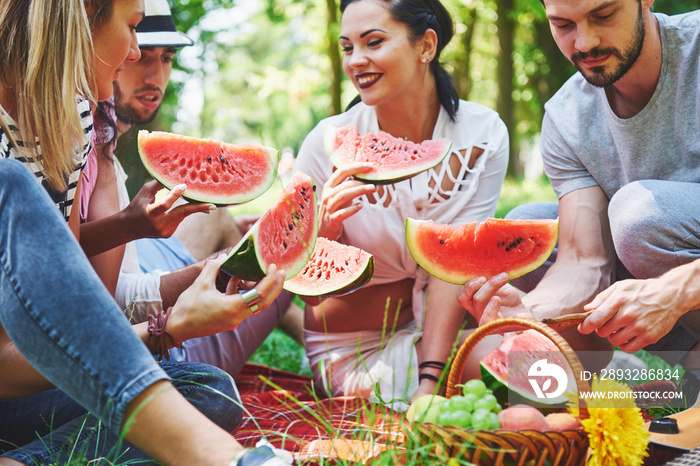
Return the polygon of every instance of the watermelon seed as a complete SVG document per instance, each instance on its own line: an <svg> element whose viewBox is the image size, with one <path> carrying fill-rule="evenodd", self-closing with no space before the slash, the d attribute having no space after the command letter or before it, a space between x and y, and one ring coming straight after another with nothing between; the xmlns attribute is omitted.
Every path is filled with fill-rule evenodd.
<svg viewBox="0 0 700 466"><path fill-rule="evenodd" d="M211 162L211 157L209 156L207 156L207 162Z"/></svg>
<svg viewBox="0 0 700 466"><path fill-rule="evenodd" d="M293 228L293 224L290 223L288 226L289 230L291 231Z"/></svg>
<svg viewBox="0 0 700 466"><path fill-rule="evenodd" d="M314 183L313 188L314 193L316 190L316 186Z"/></svg>
<svg viewBox="0 0 700 466"><path fill-rule="evenodd" d="M286 250L287 246L287 243L283 243L283 246Z"/></svg>
<svg viewBox="0 0 700 466"><path fill-rule="evenodd" d="M440 244L444 244L445 242L445 240L440 240Z"/></svg>

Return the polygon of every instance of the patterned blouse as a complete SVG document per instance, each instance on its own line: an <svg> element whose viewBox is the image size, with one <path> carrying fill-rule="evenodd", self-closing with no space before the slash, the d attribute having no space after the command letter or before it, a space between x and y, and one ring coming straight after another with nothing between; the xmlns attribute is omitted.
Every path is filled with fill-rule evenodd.
<svg viewBox="0 0 700 466"><path fill-rule="evenodd" d="M13 146L4 130L0 127L0 157L16 159L25 163L44 187L64 217L68 221L72 208L77 184L91 146L89 134L92 132L93 122L89 101L84 99L79 101L77 105L81 120L81 125L84 135L80 150L73 157L75 169L67 178L67 190L60 192L52 188L41 172L40 161L19 153ZM21 140L19 130L15 122L4 109L0 106L0 114L7 124L19 147L24 147L27 143ZM36 140L37 153L41 156L41 148Z"/></svg>

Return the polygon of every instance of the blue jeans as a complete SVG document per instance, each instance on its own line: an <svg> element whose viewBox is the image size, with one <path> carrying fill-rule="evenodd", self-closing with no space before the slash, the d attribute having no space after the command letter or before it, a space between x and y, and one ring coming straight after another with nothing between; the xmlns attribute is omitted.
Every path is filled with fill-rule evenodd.
<svg viewBox="0 0 700 466"><path fill-rule="evenodd" d="M82 457L93 458L105 458L119 464L132 460L144 460L139 462L149 462L150 457L112 431L104 428L98 418L88 413L84 408L57 388L23 398L8 400L0 400L0 452L6 451L5 456L27 464L66 464L71 459ZM243 411L236 395L234 382L229 375L209 365L193 363L163 362L162 367L170 378L173 386L192 404L218 425L230 432L241 423Z"/></svg>
<svg viewBox="0 0 700 466"><path fill-rule="evenodd" d="M637 278L644 279L658 276L673 268L700 259L700 184L659 180L640 180L625 185L613 195L608 207L608 214L613 242L617 256L617 279ZM694 310L682 317L674 330L654 345L656 350L666 350L677 349L681 351L689 349L700 336L700 311ZM558 203L534 203L518 206L505 216L510 219L521 218L530 219L558 217ZM524 291L529 291L534 288L556 257L556 248L549 260L535 271L513 280L513 284Z"/></svg>
<svg viewBox="0 0 700 466"><path fill-rule="evenodd" d="M123 314L94 272L83 252L48 195L31 173L21 162L0 158L0 325L0 337L5 332L29 363L47 379L72 399L100 418L112 432L120 432L126 407L143 390L157 381L169 378L132 329ZM8 384L13 375L0 362L0 384ZM205 373L222 373L216 369L207 366ZM235 390L232 384L224 393L233 395ZM2 423L6 422L9 412L2 412ZM238 413L225 416L233 418L240 417Z"/></svg>

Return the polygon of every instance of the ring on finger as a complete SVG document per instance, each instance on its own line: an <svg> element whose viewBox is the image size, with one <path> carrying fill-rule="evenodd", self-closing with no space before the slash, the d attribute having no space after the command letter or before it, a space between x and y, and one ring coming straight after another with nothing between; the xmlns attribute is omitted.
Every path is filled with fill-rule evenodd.
<svg viewBox="0 0 700 466"><path fill-rule="evenodd" d="M255 287L240 294L246 306L251 310L252 315L257 314L260 310L259 306L256 304L262 299L259 295Z"/></svg>

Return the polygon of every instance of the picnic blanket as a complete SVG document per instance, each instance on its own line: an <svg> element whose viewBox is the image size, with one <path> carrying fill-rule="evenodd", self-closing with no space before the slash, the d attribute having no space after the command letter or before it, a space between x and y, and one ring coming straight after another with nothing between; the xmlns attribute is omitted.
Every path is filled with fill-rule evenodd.
<svg viewBox="0 0 700 466"><path fill-rule="evenodd" d="M339 458L364 463L387 449L399 448L404 439L400 429L400 415L385 407L360 397L339 397L329 398L314 390L312 378L275 369L265 366L247 363L235 379L239 390L243 406L246 411L243 422L232 434L243 446L252 447L262 436L275 446L294 453L296 462L301 463L323 459Z"/></svg>

